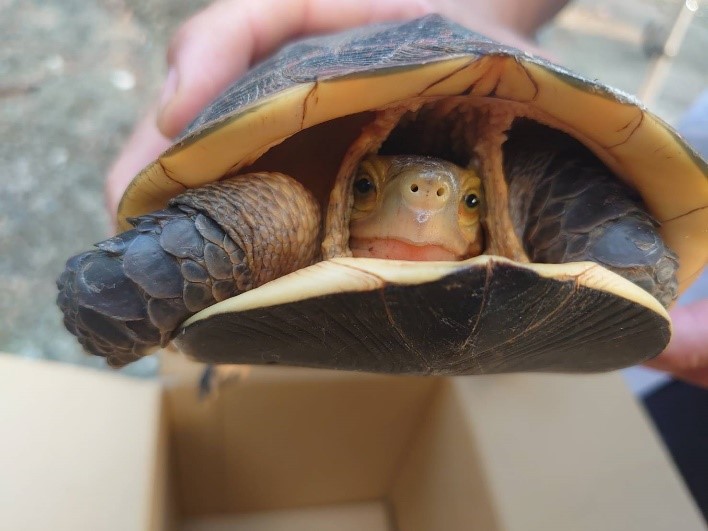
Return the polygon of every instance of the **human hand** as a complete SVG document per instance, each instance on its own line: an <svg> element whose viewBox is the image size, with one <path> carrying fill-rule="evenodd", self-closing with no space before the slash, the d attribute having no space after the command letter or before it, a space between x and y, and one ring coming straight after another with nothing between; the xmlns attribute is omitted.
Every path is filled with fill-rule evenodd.
<svg viewBox="0 0 708 531"><path fill-rule="evenodd" d="M161 98L138 124L109 172L106 183L106 203L114 222L119 200L131 179L171 144L171 140L213 99L257 61L269 55L289 40L304 35L330 32L375 22L410 19L435 11L504 43L540 53L528 39L539 26L549 20L568 0L496 0L492 3L488 0L340 0L336 2L325 0L220 0L193 16L176 32L168 51L169 70Z"/></svg>
<svg viewBox="0 0 708 531"><path fill-rule="evenodd" d="M673 335L667 348L661 355L645 363L649 367L671 373L677 378L702 387L708 388L708 298L683 306L676 307L670 312L673 323Z"/></svg>

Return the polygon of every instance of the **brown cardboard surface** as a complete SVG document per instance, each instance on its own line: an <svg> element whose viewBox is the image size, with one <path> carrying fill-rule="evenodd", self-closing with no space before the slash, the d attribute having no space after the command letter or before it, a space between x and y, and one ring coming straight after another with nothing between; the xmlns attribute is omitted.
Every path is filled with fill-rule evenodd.
<svg viewBox="0 0 708 531"><path fill-rule="evenodd" d="M180 473L179 503L185 516L191 517L215 513L242 512L384 498L393 479L398 460L419 422L438 380L433 378L393 377L266 367L255 368L237 380L231 380L221 387L216 395L207 400L199 400L192 385L169 387L167 395L173 429L176 463Z"/></svg>
<svg viewBox="0 0 708 531"><path fill-rule="evenodd" d="M433 529L457 530L474 529L514 531L583 530L703 530L707 529L686 490L635 401L618 374L584 376L548 375L517 375L449 379L440 390L405 460L391 494L396 522L406 531Z"/></svg>
<svg viewBox="0 0 708 531"><path fill-rule="evenodd" d="M687 491L636 402L618 373L585 376L559 375L512 375L482 379L473 383L465 379L454 379L452 383L466 412L466 428L472 430L500 527L506 531L545 531L551 529L571 529L575 531L618 530L706 530L705 525Z"/></svg>
<svg viewBox="0 0 708 531"><path fill-rule="evenodd" d="M434 529L449 531L485 530L492 531L500 530L494 502L487 487L483 459L476 446L473 432L467 424L465 408L451 384L447 381L440 389L431 402L415 437L401 459L399 472L392 485L390 496L393 508L394 519L401 530L412 531L426 531Z"/></svg>
<svg viewBox="0 0 708 531"><path fill-rule="evenodd" d="M0 529L16 531L82 531L86 530L117 531L147 530L153 514L152 498L160 419L161 387L155 382L137 380L48 362L38 362L0 354Z"/></svg>
<svg viewBox="0 0 708 531"><path fill-rule="evenodd" d="M198 398L194 371L185 379L173 373L168 384L129 379L89 370L0 356L0 530L228 531L357 529L411 531L661 530L699 531L707 529L635 402L617 375L587 376L521 375L446 379L378 376L267 367L240 370L205 401Z"/></svg>
<svg viewBox="0 0 708 531"><path fill-rule="evenodd" d="M393 531L389 524L390 520L385 504L380 501L350 504L338 504L321 507L282 510L217 517L208 517L185 521L178 531L343 531Z"/></svg>

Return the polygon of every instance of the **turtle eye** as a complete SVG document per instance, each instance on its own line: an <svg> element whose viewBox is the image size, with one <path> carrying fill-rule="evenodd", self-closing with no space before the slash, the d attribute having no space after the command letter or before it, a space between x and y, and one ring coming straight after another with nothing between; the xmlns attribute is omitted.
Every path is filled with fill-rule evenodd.
<svg viewBox="0 0 708 531"><path fill-rule="evenodd" d="M351 215L351 222L368 215L376 209L377 201L377 189L375 177L368 172L362 171L356 176L353 185L353 201Z"/></svg>
<svg viewBox="0 0 708 531"><path fill-rule="evenodd" d="M374 189L374 185L367 177L362 177L354 182L354 188L358 193L363 195L368 193Z"/></svg>
<svg viewBox="0 0 708 531"><path fill-rule="evenodd" d="M464 200L465 206L470 209L473 209L479 206L480 201L477 195L473 193L472 193L465 195Z"/></svg>

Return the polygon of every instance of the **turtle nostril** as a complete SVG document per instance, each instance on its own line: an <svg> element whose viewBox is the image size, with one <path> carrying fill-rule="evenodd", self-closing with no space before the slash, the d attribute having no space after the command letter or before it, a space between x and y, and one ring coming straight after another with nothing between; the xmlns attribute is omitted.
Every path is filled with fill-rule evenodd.
<svg viewBox="0 0 708 531"><path fill-rule="evenodd" d="M439 187L436 193L438 197L442 197L445 193L445 191L444 187Z"/></svg>
<svg viewBox="0 0 708 531"><path fill-rule="evenodd" d="M410 189L414 193L418 191L418 185L414 183L415 184L411 184Z"/></svg>

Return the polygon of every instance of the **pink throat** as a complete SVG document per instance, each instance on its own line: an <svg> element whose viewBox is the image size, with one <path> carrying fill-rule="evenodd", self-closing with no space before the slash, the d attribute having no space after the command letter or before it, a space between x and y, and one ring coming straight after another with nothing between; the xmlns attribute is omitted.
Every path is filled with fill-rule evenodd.
<svg viewBox="0 0 708 531"><path fill-rule="evenodd" d="M445 248L439 245L430 244L426 245L419 245L394 239L386 238L373 238L369 239L359 238L351 238L349 244L354 257L363 257L413 261L455 261L461 259L456 254Z"/></svg>

